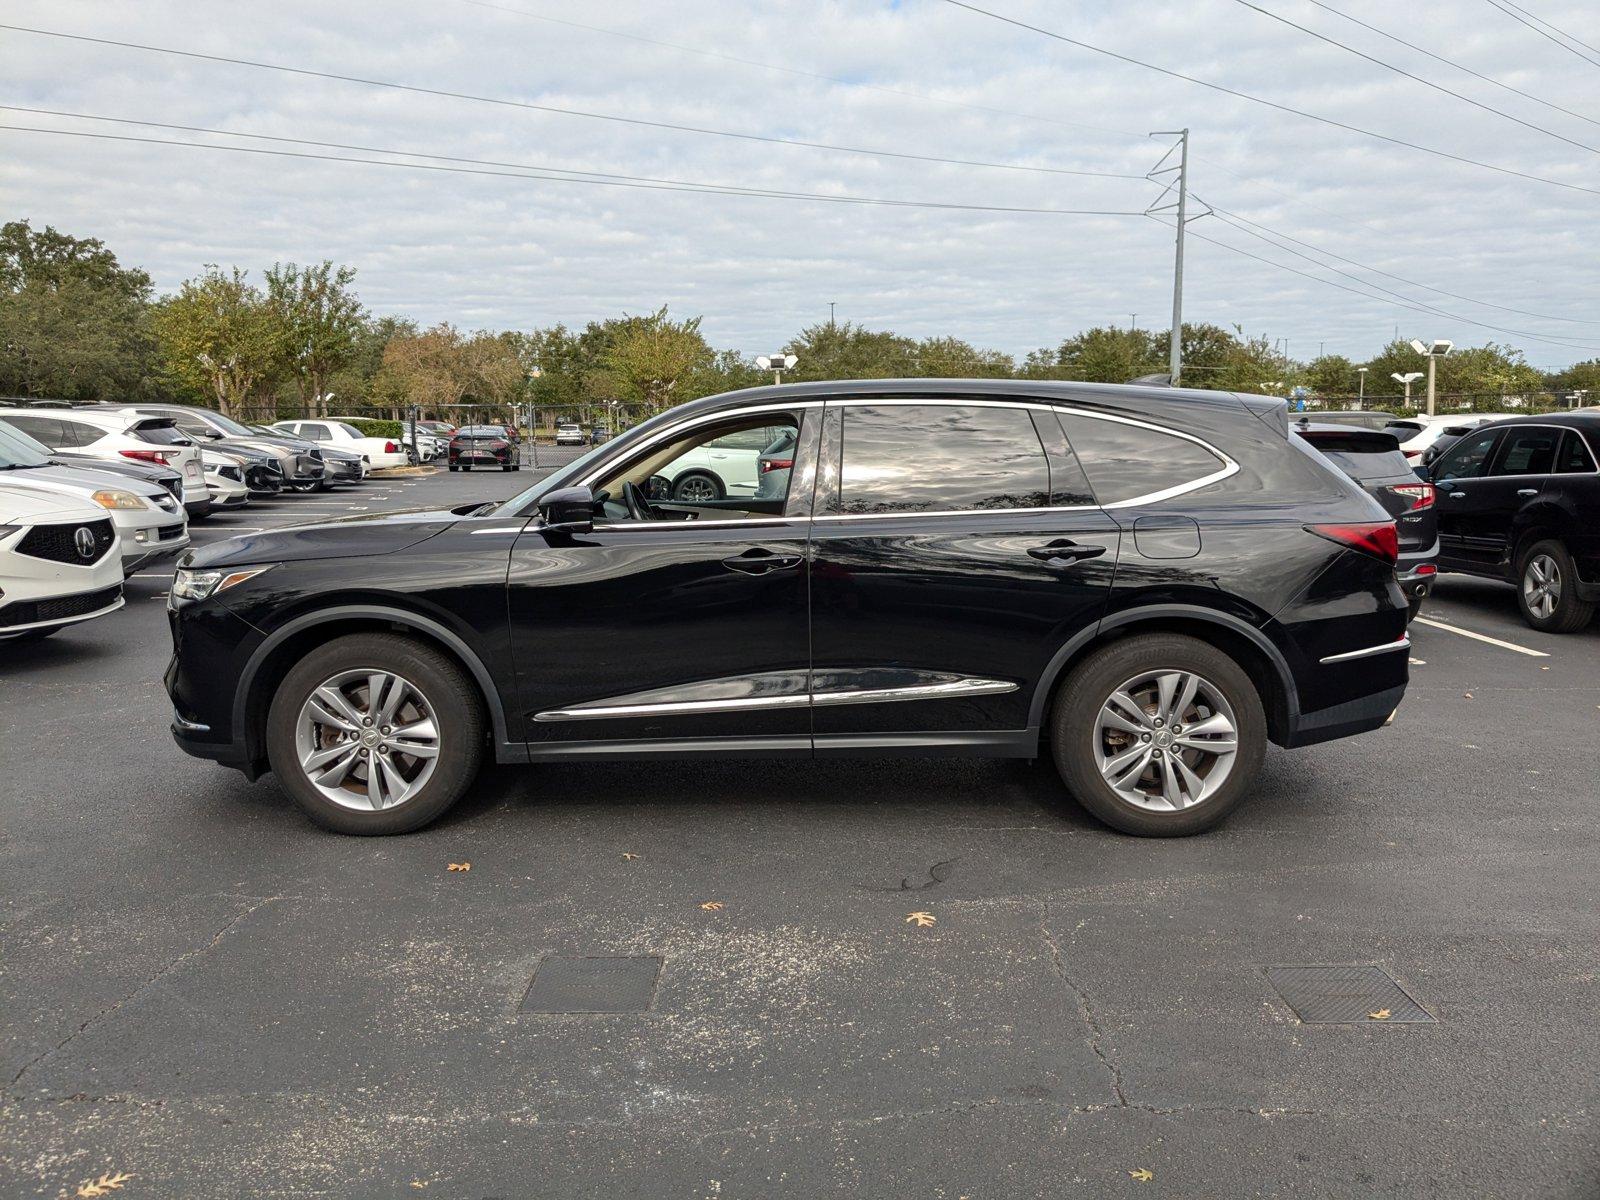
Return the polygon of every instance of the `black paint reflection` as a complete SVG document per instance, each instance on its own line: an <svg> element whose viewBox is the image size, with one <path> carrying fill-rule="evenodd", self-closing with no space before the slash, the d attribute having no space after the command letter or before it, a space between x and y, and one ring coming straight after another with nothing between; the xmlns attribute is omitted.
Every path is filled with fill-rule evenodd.
<svg viewBox="0 0 1600 1200"><path fill-rule="evenodd" d="M1027 410L1002 408L906 405L875 407L854 405L845 411L840 511L848 514L1036 508L1049 504L1050 487L1049 464Z"/></svg>

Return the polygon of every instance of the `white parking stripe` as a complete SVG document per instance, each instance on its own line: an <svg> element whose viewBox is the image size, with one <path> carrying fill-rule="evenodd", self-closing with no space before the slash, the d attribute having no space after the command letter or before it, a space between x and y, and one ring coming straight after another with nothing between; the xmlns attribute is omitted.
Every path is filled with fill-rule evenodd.
<svg viewBox="0 0 1600 1200"><path fill-rule="evenodd" d="M1414 619L1414 623L1426 625L1521 654L1532 657L1551 657L1548 653L1529 648L1442 622L1434 619L1419 616Z"/></svg>
<svg viewBox="0 0 1600 1200"><path fill-rule="evenodd" d="M175 573L166 573L138 572L128 578L173 578Z"/></svg>

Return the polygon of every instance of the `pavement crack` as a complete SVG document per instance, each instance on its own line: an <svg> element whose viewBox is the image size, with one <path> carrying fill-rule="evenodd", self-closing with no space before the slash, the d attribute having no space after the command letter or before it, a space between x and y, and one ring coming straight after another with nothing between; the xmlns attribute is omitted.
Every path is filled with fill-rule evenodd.
<svg viewBox="0 0 1600 1200"><path fill-rule="evenodd" d="M114 1014L174 970L194 959L204 956L214 950L229 933L255 912L284 897L273 896L260 899L236 915L213 934L206 944L176 957L118 1001L78 1025L67 1037L23 1064L10 1080L9 1087L16 1087L32 1069L59 1052L86 1031Z"/></svg>
<svg viewBox="0 0 1600 1200"><path fill-rule="evenodd" d="M880 887L863 885L862 889L871 892L894 893L925 889L946 882L950 877L957 859L953 858L934 863L930 868L928 880L913 885L908 877L903 877L898 887Z"/></svg>
<svg viewBox="0 0 1600 1200"><path fill-rule="evenodd" d="M1085 1028L1085 1040L1090 1050L1105 1068L1109 1076L1111 1092L1115 1098L1117 1107L1129 1107L1124 1087L1121 1069L1113 1058L1103 1049L1104 1032L1095 1016L1086 991L1068 973L1060 945L1049 927L1049 902L1040 898L1039 933L1050 951L1052 965L1055 973L1074 996Z"/></svg>

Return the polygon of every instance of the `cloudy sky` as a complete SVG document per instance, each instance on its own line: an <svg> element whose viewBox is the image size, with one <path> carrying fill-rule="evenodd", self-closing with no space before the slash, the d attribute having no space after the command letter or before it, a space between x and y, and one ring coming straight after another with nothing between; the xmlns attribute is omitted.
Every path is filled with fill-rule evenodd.
<svg viewBox="0 0 1600 1200"><path fill-rule="evenodd" d="M1600 9L1587 0L1437 0L1425 9L1374 0L1253 0L1258 7L1509 115L1431 89L1233 0L973 0L991 12L1324 118L1552 182L1515 177L1357 134L1129 64L939 0L655 0L279 0L271 4L9 0L5 24L407 85L413 91L0 29L4 104L77 116L0 112L0 209L77 234L99 236L168 290L209 261L250 267L327 258L357 266L359 292L374 311L476 327L530 327L657 308L701 314L713 344L759 354L827 315L915 335L950 334L1017 354L1097 323L1165 327L1171 316L1172 229L1142 214L1162 190L1144 178L1171 143L1148 132L1190 127L1192 192L1221 213L1194 222L1186 266L1185 316L1285 339L1297 359L1325 350L1362 358L1395 334L1514 344L1540 367L1600 356L1600 50L1561 44L1557 30L1600 47ZM681 184L916 202L928 208L671 190ZM278 151L274 156L19 131L19 127ZM646 188L528 177L541 170L675 181ZM84 118L91 116L257 135L243 138ZM1424 49L1537 98L1529 99L1424 55ZM1410 50L1345 17L1413 42ZM281 153L378 160L324 161Z"/></svg>

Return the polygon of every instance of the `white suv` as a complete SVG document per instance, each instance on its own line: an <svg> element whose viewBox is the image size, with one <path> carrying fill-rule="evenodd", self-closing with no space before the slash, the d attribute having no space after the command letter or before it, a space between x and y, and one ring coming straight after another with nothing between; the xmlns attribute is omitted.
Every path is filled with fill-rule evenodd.
<svg viewBox="0 0 1600 1200"><path fill-rule="evenodd" d="M338 419L321 419L317 420L285 420L274 423L271 428L279 432L360 455L375 470L406 466L410 460L405 448L396 439L366 436L354 427Z"/></svg>
<svg viewBox="0 0 1600 1200"><path fill-rule="evenodd" d="M53 449L75 451L111 461L136 460L176 469L183 476L182 503L190 517L199 518L208 514L211 507L199 448L178 430L172 418L101 406L89 408L0 408L0 418Z"/></svg>
<svg viewBox="0 0 1600 1200"><path fill-rule="evenodd" d="M108 613L122 606L122 571L119 540L107 512L86 502L0 477L0 642L41 639L66 626Z"/></svg>
<svg viewBox="0 0 1600 1200"><path fill-rule="evenodd" d="M746 429L726 434L694 447L657 472L668 480L670 499L687 503L734 498L751 498L757 495L760 478L760 460L764 451L789 429L786 425Z"/></svg>

